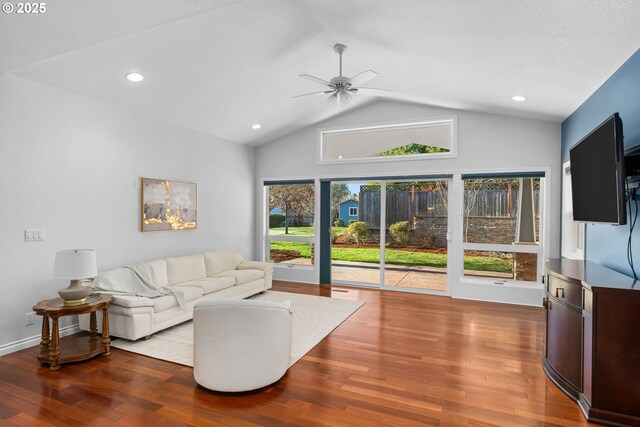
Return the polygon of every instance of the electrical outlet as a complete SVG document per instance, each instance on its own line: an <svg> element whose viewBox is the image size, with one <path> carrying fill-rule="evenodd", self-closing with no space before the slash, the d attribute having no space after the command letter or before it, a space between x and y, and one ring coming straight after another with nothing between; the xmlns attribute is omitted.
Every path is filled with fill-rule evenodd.
<svg viewBox="0 0 640 427"><path fill-rule="evenodd" d="M35 322L36 313L34 312L30 312L25 314L25 326L33 325Z"/></svg>

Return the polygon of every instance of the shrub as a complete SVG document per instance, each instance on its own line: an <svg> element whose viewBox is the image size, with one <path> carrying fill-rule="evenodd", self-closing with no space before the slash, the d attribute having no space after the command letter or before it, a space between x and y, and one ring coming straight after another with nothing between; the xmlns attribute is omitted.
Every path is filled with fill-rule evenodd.
<svg viewBox="0 0 640 427"><path fill-rule="evenodd" d="M368 231L366 226L364 222L360 221L350 221L350 224L348 228L346 233L355 240L358 245L360 245L366 242Z"/></svg>
<svg viewBox="0 0 640 427"><path fill-rule="evenodd" d="M269 228L273 228L280 227L284 226L285 216L284 214L270 214L269 217Z"/></svg>
<svg viewBox="0 0 640 427"><path fill-rule="evenodd" d="M356 220L351 219L351 220L348 221L348 225L350 225L356 222L361 222Z"/></svg>
<svg viewBox="0 0 640 427"><path fill-rule="evenodd" d="M389 227L389 231L391 235L396 242L400 246L406 246L409 241L409 221L400 221L393 224Z"/></svg>
<svg viewBox="0 0 640 427"><path fill-rule="evenodd" d="M345 225L344 220L340 218L338 218L334 221L333 225L336 227L344 227Z"/></svg>
<svg viewBox="0 0 640 427"><path fill-rule="evenodd" d="M345 232L345 233L338 235L336 234L335 241L332 243L349 245L357 243L356 242L355 240L352 236Z"/></svg>
<svg viewBox="0 0 640 427"><path fill-rule="evenodd" d="M422 239L422 247L428 249L433 249L435 246L436 240L436 236L432 234L426 234Z"/></svg>

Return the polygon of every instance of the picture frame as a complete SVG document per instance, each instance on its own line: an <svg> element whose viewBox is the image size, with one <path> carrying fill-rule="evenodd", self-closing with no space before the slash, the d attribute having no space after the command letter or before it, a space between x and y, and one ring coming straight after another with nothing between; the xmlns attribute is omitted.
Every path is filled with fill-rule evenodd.
<svg viewBox="0 0 640 427"><path fill-rule="evenodd" d="M177 230L188 230L197 228L197 184L193 182L188 182L149 178L141 177L141 232Z"/></svg>

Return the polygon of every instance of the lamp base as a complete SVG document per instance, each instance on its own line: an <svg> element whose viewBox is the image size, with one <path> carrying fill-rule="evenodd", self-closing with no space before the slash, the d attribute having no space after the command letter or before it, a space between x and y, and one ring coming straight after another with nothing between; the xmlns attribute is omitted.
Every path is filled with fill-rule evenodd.
<svg viewBox="0 0 640 427"><path fill-rule="evenodd" d="M81 305L86 303L86 297L91 294L92 290L91 286L85 286L80 283L80 280L72 280L67 288L61 289L58 292L59 296L64 300L64 306L70 306Z"/></svg>
<svg viewBox="0 0 640 427"><path fill-rule="evenodd" d="M87 300L86 296L85 298L74 300L69 300L63 299L64 306L77 306L85 304Z"/></svg>

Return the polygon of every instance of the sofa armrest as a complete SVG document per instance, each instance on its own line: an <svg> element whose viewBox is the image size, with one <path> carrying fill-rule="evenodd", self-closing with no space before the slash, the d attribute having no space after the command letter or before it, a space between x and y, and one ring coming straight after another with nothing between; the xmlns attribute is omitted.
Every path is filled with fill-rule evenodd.
<svg viewBox="0 0 640 427"><path fill-rule="evenodd" d="M268 262L250 261L243 261L235 268L238 270L245 270L249 269L254 270L262 270L265 274L269 274L273 272L273 264Z"/></svg>
<svg viewBox="0 0 640 427"><path fill-rule="evenodd" d="M153 300L149 298L145 297L132 296L124 295L112 295L112 304L124 307L132 308L135 307L153 307Z"/></svg>

